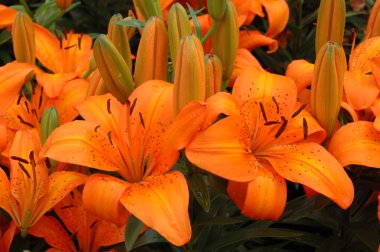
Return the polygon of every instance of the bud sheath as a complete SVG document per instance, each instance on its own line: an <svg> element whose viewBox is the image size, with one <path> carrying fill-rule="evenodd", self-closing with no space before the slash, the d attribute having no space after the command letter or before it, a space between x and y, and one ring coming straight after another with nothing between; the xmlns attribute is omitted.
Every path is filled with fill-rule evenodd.
<svg viewBox="0 0 380 252"><path fill-rule="evenodd" d="M206 95L206 99L211 96L220 91L222 82L222 75L223 71L222 64L219 58L215 55L212 55L209 54L205 55L205 65Z"/></svg>
<svg viewBox="0 0 380 252"><path fill-rule="evenodd" d="M12 29L13 48L16 59L18 62L34 64L35 62L35 35L33 23L29 16L19 11L16 16L13 24Z"/></svg>

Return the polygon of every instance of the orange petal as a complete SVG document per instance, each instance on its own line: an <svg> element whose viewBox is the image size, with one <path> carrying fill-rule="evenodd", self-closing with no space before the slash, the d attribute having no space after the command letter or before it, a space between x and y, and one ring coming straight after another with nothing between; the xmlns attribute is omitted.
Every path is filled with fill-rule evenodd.
<svg viewBox="0 0 380 252"><path fill-rule="evenodd" d="M132 184L127 188L120 201L130 212L145 224L158 232L170 242L177 246L183 245L189 241L191 236L191 227L188 213L189 195L186 179L179 171L173 171L163 175L154 176L145 178L142 182Z"/></svg>
<svg viewBox="0 0 380 252"><path fill-rule="evenodd" d="M295 82L297 86L297 93L299 93L307 87L310 86L312 81L314 68L314 64L310 63L305 60L294 60L288 65L285 76L292 78Z"/></svg>
<svg viewBox="0 0 380 252"><path fill-rule="evenodd" d="M286 117L290 116L294 112L297 96L296 86L293 80L287 77L270 73L265 71L261 71L255 67L250 67L245 69L235 82L233 92L233 96L237 98L241 104L249 100L261 101L262 103L266 105L265 110L269 119L272 114L274 118L280 114ZM279 103L279 114L278 112L273 100L273 96ZM248 117L246 121L250 120Z"/></svg>
<svg viewBox="0 0 380 252"><path fill-rule="evenodd" d="M65 84L61 93L57 98L51 101L51 105L57 109L59 116L59 121L61 125L65 123L70 122L76 118L79 114L75 107L80 103L84 101L86 96L86 92L89 84L87 80L81 79L75 79L70 81Z"/></svg>
<svg viewBox="0 0 380 252"><path fill-rule="evenodd" d="M379 55L380 51L380 37L375 37L367 39L366 39L354 49L350 56L349 65L349 71L356 70L363 73L367 73L371 72L371 64L370 60L371 58Z"/></svg>
<svg viewBox="0 0 380 252"><path fill-rule="evenodd" d="M43 216L35 225L28 229L28 233L36 237L42 238L51 246L57 249L68 252L73 251L77 251L75 246L71 238L63 227L57 219L51 216Z"/></svg>
<svg viewBox="0 0 380 252"><path fill-rule="evenodd" d="M373 104L380 92L380 89L375 80L373 76L356 71L346 71L344 78L344 90L348 103L356 110L362 110L368 108Z"/></svg>
<svg viewBox="0 0 380 252"><path fill-rule="evenodd" d="M5 233L2 237L0 241L0 247L1 251L10 251L10 247L11 247L14 236L18 233L19 233L19 231L14 221L12 220L10 223L8 228Z"/></svg>
<svg viewBox="0 0 380 252"><path fill-rule="evenodd" d="M247 182L254 179L254 174L258 168L258 162L250 150L249 145L249 134L245 125L241 117L233 115L219 121L204 131L196 135L194 139L186 148L186 156L192 163L199 167L224 178L235 181L243 182Z"/></svg>
<svg viewBox="0 0 380 252"><path fill-rule="evenodd" d="M111 142L107 131L94 122L86 121L74 121L61 126L52 132L41 151L40 155L52 158L53 159L62 162L81 165L108 171L117 171L120 167L124 165L121 155L117 147Z"/></svg>
<svg viewBox="0 0 380 252"><path fill-rule="evenodd" d="M246 21L249 14L250 2L252 1L246 1L232 0L233 4L235 5L238 16L238 21L239 27L243 25Z"/></svg>
<svg viewBox="0 0 380 252"><path fill-rule="evenodd" d="M261 3L264 7L267 13L269 22L269 28L266 34L266 36L272 38L279 34L282 30L283 31L287 24L289 19L289 7L286 1L287 0L260 0Z"/></svg>
<svg viewBox="0 0 380 252"><path fill-rule="evenodd" d="M24 82L27 75L33 71L33 66L28 64L15 62L12 62L0 67L0 114L4 113L12 104L17 98L20 90Z"/></svg>
<svg viewBox="0 0 380 252"><path fill-rule="evenodd" d="M43 66L55 73L62 72L62 64L63 64L60 46L58 38L53 35L45 28L37 24L34 24L35 36L36 42L35 40L36 50L36 58L41 62Z"/></svg>
<svg viewBox="0 0 380 252"><path fill-rule="evenodd" d="M124 241L124 239L125 225L120 227L119 227L115 224L107 221L101 220L96 226L96 232L94 237L93 246L99 246L97 247L106 246L110 246Z"/></svg>
<svg viewBox="0 0 380 252"><path fill-rule="evenodd" d="M62 69L60 72L64 72L66 73L71 72L75 72L79 74L77 75L82 75L87 70L89 66L89 62L92 55L92 40L90 36L86 34L74 34L72 30L67 36L67 39L63 39L62 44L62 63L61 61Z"/></svg>
<svg viewBox="0 0 380 252"><path fill-rule="evenodd" d="M120 226L125 225L128 219L129 214L120 203L120 199L125 191L125 189L130 185L126 182L111 176L100 174L94 174L88 179L83 190L83 205L88 211L93 213L104 219L112 222ZM103 204L99 204L100 201Z"/></svg>
<svg viewBox="0 0 380 252"><path fill-rule="evenodd" d="M11 26L14 20L17 13L17 10L10 8L7 7L7 6L0 4L0 29L2 29L6 27Z"/></svg>
<svg viewBox="0 0 380 252"><path fill-rule="evenodd" d="M37 220L48 211L54 207L57 203L63 199L72 191L77 187L85 183L87 178L87 176L76 172L66 171L53 172L49 177L49 187L48 192L39 202L36 210L36 214L32 222Z"/></svg>
<svg viewBox="0 0 380 252"><path fill-rule="evenodd" d="M269 166L260 164L259 171L253 180L247 183L242 183L230 181L228 185L228 194L241 210L242 214L253 219L266 219L277 220L281 215L286 205L287 189L285 180L280 176Z"/></svg>
<svg viewBox="0 0 380 252"><path fill-rule="evenodd" d="M264 35L259 31L257 30L241 30L239 33L239 47L248 49L250 51L262 46L268 46L269 48L268 53L272 53L276 51L277 51L279 44L278 46L278 41Z"/></svg>
<svg viewBox="0 0 380 252"><path fill-rule="evenodd" d="M341 106L341 108L347 111L350 115L351 116L353 121L357 121L359 120L357 112L352 108L352 106L347 103L342 101Z"/></svg>
<svg viewBox="0 0 380 252"><path fill-rule="evenodd" d="M313 143L299 143L301 144L283 145L277 145L266 149L263 152L267 153L264 158L268 160L279 175L290 181L303 184L320 193L328 197L339 205L342 209L347 209L353 201L354 193L353 185L343 168L333 156L322 147L320 145Z"/></svg>
<svg viewBox="0 0 380 252"><path fill-rule="evenodd" d="M7 131L6 126L2 124L0 124L0 153L6 148L8 144Z"/></svg>
<svg viewBox="0 0 380 252"><path fill-rule="evenodd" d="M18 209L16 200L12 197L10 190L10 183L8 178L3 169L0 169L0 208L1 208L9 214L12 218L15 221L19 219L19 209ZM21 225L21 222L16 224Z"/></svg>
<svg viewBox="0 0 380 252"><path fill-rule="evenodd" d="M107 131L111 130L115 135L118 131L119 127L118 129L120 118L120 114L122 110L122 104L114 97L110 94L104 94L106 95L95 96L91 96L87 97L85 101L79 104L76 108L80 114L86 121L90 121L98 124L105 128Z"/></svg>
<svg viewBox="0 0 380 252"><path fill-rule="evenodd" d="M380 148L380 131L376 130L372 122L362 121L359 121L351 123L345 125L335 132L329 144L329 152L344 166L351 164L364 165L364 166L380 168L380 158L379 154Z"/></svg>
<svg viewBox="0 0 380 252"><path fill-rule="evenodd" d="M59 73L51 74L43 72L44 71L37 70L36 73L36 78L39 84L43 87L44 87L44 91L47 95L48 97L53 98L59 97L65 85L68 81L72 80L77 77L77 74L73 72L71 73Z"/></svg>
<svg viewBox="0 0 380 252"><path fill-rule="evenodd" d="M229 86L232 86L237 77L239 76L244 69L250 66L255 66L260 69L263 70L262 66L261 65L258 61L247 49L243 48L239 48L235 59L233 71L229 81Z"/></svg>
<svg viewBox="0 0 380 252"><path fill-rule="evenodd" d="M376 56L378 57L373 57L369 59L371 67L372 73L375 79L376 79L376 83L380 89L380 56Z"/></svg>

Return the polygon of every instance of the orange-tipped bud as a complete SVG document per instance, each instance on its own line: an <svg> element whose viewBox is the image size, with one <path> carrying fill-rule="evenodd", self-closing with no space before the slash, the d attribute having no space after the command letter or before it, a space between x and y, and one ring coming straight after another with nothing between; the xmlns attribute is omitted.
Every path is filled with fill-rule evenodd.
<svg viewBox="0 0 380 252"><path fill-rule="evenodd" d="M41 125L40 129L41 137L41 141L42 145L44 144L49 136L53 130L59 127L59 120L58 113L55 107L48 107L44 112L41 119Z"/></svg>
<svg viewBox="0 0 380 252"><path fill-rule="evenodd" d="M121 55L113 44L106 35L100 35L97 39L94 44L93 52L97 67L103 79L105 87L121 102L125 102L134 89L134 85L132 77L131 71L127 64Z"/></svg>
<svg viewBox="0 0 380 252"><path fill-rule="evenodd" d="M18 12L15 18L13 23L12 30L13 48L16 59L19 62L34 64L35 62L35 35L33 23L29 16L22 12Z"/></svg>
<svg viewBox="0 0 380 252"><path fill-rule="evenodd" d="M311 93L311 107L313 115L327 132L328 137L330 137L334 128L340 108L342 99L343 91L344 76L347 66L345 55L342 47L336 43L328 42L320 49L317 57L314 70Z"/></svg>
<svg viewBox="0 0 380 252"><path fill-rule="evenodd" d="M175 69L174 82L174 92L173 96L174 102L174 109L177 114L187 104L192 101L204 101L205 99L206 90L205 85L206 85L205 74L204 53L202 45L199 39L194 34L183 38L181 41L177 57L177 61Z"/></svg>
<svg viewBox="0 0 380 252"><path fill-rule="evenodd" d="M134 0L135 5L136 7L143 17L145 21L149 20L152 16L156 16L160 18L161 20L163 17L163 15L159 0Z"/></svg>
<svg viewBox="0 0 380 252"><path fill-rule="evenodd" d="M225 15L223 17L219 22L219 24L214 32L213 37L213 48L214 52L220 59L223 65L223 80L228 80L233 70L235 58L238 50L239 44L239 28L236 9L232 2L229 0L227 0Z"/></svg>
<svg viewBox="0 0 380 252"><path fill-rule="evenodd" d="M211 96L220 91L222 82L222 77L223 69L222 64L219 58L215 55L212 55L209 54L205 55L205 74L206 86L205 84L206 90L206 99Z"/></svg>
<svg viewBox="0 0 380 252"><path fill-rule="evenodd" d="M167 57L168 51L168 34L165 25L163 21L157 17L151 17L146 24L140 41L136 58L136 62L134 76L136 86L137 86L148 80L165 80L167 68L168 61Z"/></svg>
<svg viewBox="0 0 380 252"><path fill-rule="evenodd" d="M172 5L169 13L167 22L168 26L169 42L171 59L175 68L176 58L181 38L185 36L191 35L192 31L191 30L190 22L187 15L186 11L181 4L177 3Z"/></svg>
<svg viewBox="0 0 380 252"><path fill-rule="evenodd" d="M128 35L127 28L126 26L118 25L113 23L115 22L123 20L123 18L121 14L116 14L111 17L111 18L109 22L108 29L108 37L112 42L119 52L124 59L130 69L132 69L132 65L131 54Z"/></svg>
<svg viewBox="0 0 380 252"><path fill-rule="evenodd" d="M207 7L209 15L215 20L217 21L222 19L225 13L226 9L227 0L207 0Z"/></svg>
<svg viewBox="0 0 380 252"><path fill-rule="evenodd" d="M316 36L316 40L315 45L316 53L318 53L321 47L328 41L333 42L337 42L341 47L343 40L345 23L346 15L345 0L322 0L320 3L318 14Z"/></svg>
<svg viewBox="0 0 380 252"><path fill-rule="evenodd" d="M377 0L373 7L372 8L369 18L366 30L366 35L368 38L380 35L380 1L378 0Z"/></svg>
<svg viewBox="0 0 380 252"><path fill-rule="evenodd" d="M72 4L73 0L56 0L56 4L61 10L65 10Z"/></svg>

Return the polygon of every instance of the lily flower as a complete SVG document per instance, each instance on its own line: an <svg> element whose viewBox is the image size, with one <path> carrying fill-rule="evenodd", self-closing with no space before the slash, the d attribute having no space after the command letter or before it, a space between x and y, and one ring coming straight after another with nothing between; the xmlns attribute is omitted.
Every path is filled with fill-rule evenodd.
<svg viewBox="0 0 380 252"><path fill-rule="evenodd" d="M36 68L36 77L39 84L44 87L44 90L50 98L56 98L62 91L65 83L83 75L88 68L91 55L92 55L92 41L91 37L85 34L76 34L71 31L68 33L64 32L64 36L56 35L51 34L48 30L37 24L34 25L35 33L36 57L42 65L53 73L49 73L45 72L38 68Z"/></svg>
<svg viewBox="0 0 380 252"><path fill-rule="evenodd" d="M188 205L189 195L185 177L178 171L169 171L176 162L179 156L178 150L184 148L201 126L205 119L206 107L198 102L189 103L175 118L173 107L173 85L160 80L153 80L142 84L132 93L127 103L123 105L109 94L91 97L76 107L85 121L76 121L63 125L55 130L45 144L43 151L43 155L59 161L86 166L109 172L117 172L123 179L98 173L91 176L84 187L83 194L83 201L84 207L95 214L120 225L125 225L130 212L146 225L156 230L169 241L177 246L182 245L189 241L191 234L191 229L188 213Z"/></svg>
<svg viewBox="0 0 380 252"><path fill-rule="evenodd" d="M261 71L255 67L249 67L242 72L235 82L233 94L240 106L240 114L229 116L217 122L195 136L193 140L186 148L186 155L191 162L203 169L229 180L228 193L241 210L243 214L251 218L264 219L278 219L285 207L287 191L285 179L303 184L328 197L345 209L351 204L354 195L353 186L351 181L338 161L319 144L325 139L326 133L309 113L303 110L304 106L296 103L297 95L296 87L293 81L289 78Z"/></svg>
<svg viewBox="0 0 380 252"><path fill-rule="evenodd" d="M17 14L17 10L10 8L4 5L0 4L0 29L6 28L11 26Z"/></svg>
<svg viewBox="0 0 380 252"><path fill-rule="evenodd" d="M19 130L16 134L10 153L10 180L2 169L0 172L1 187L0 194L0 207L8 213L21 231L21 235L25 238L29 228L36 224L41 217L76 187L84 183L86 176L75 172L55 172L49 176L45 160L38 157L41 147L39 133L35 130Z"/></svg>

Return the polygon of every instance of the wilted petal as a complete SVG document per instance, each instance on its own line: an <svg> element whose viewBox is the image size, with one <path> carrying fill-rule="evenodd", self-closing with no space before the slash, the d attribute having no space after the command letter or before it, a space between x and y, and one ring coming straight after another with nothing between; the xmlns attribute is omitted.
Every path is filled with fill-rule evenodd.
<svg viewBox="0 0 380 252"><path fill-rule="evenodd" d="M364 166L380 168L380 157L379 153L380 149L380 131L376 130L372 122L362 121L359 121L351 123L345 125L335 132L329 144L329 152L344 166L351 164L364 165Z"/></svg>
<svg viewBox="0 0 380 252"><path fill-rule="evenodd" d="M241 30L239 33L239 47L241 48L245 48L251 51L252 50L259 47L264 46L268 46L269 48L268 53L272 53L276 51L277 51L279 44L278 46L278 41L262 34L260 31L256 30Z"/></svg>
<svg viewBox="0 0 380 252"><path fill-rule="evenodd" d="M259 170L254 179L247 183L242 183L230 181L228 187L228 194L241 210L242 214L253 219L266 219L277 220L282 213L285 207L287 196L287 189L285 180L280 176L268 165L260 164Z"/></svg>
<svg viewBox="0 0 380 252"><path fill-rule="evenodd" d="M176 246L180 246L188 242L191 236L191 228L188 214L189 194L186 179L179 171L174 171L163 175L148 177L139 183L134 183L127 188L120 201L130 212L145 224L158 232L170 242Z"/></svg>

